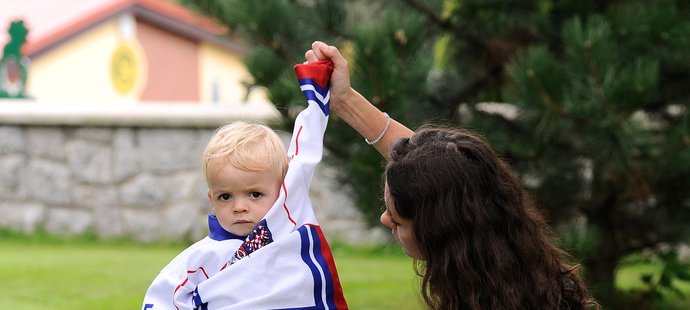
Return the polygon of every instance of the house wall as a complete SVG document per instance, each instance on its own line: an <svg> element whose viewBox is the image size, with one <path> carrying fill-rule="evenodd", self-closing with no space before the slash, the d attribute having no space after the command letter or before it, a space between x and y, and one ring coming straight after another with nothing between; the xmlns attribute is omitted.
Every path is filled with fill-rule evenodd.
<svg viewBox="0 0 690 310"><path fill-rule="evenodd" d="M196 41L180 36L137 19L126 13L122 13L64 40L49 50L30 59L27 92L34 99L56 101L87 101L97 103L107 102L164 101L169 103L196 102L200 104L243 104L247 93L243 83L253 80L242 62L242 55L210 43ZM114 64L116 50L124 46L133 54L131 67L126 63ZM117 76L116 69L125 74L125 78L133 80L133 85L125 90L117 88L115 80ZM265 96L260 96L262 101L266 101Z"/></svg>
<svg viewBox="0 0 690 310"><path fill-rule="evenodd" d="M141 101L166 101L170 102L181 101L199 101L199 43L178 36L143 22L137 22L137 38L141 45L148 61L147 74L147 82L140 97Z"/></svg>
<svg viewBox="0 0 690 310"><path fill-rule="evenodd" d="M236 104L244 102L247 94L247 90L242 83L249 83L253 81L244 64L240 55L236 54L231 54L215 45L206 43L202 43L199 50L200 55L199 59L200 77L200 98L202 102L210 102L216 104Z"/></svg>
<svg viewBox="0 0 690 310"><path fill-rule="evenodd" d="M29 95L40 100L48 99L57 102L65 100L74 101L81 101L98 99L95 104L117 100L133 101L138 99L141 90L145 82L145 75L146 63L135 43L133 43L135 53L139 54L137 68L137 80L134 88L129 92L124 94L117 91L111 79L111 59L114 51L123 40L118 29L117 19L103 23L81 33L76 37L66 40L49 51L31 59L27 87Z"/></svg>

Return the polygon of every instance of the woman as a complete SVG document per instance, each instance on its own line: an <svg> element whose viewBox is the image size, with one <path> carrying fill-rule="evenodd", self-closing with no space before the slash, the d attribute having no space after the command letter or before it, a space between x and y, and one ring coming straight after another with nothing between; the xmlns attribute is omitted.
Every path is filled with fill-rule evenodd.
<svg viewBox="0 0 690 310"><path fill-rule="evenodd" d="M330 60L336 65L331 80L331 110L357 131L387 159L384 182L384 197L386 209L381 216L381 222L389 228L407 255L415 259L417 272L422 278L421 294L424 304L431 309L584 309L597 306L588 296L586 286L579 275L577 266L568 264L571 257L554 245L553 234L509 167L501 160L487 143L477 136L458 129L425 127L414 132L380 111L350 86L347 61L336 48L317 41L305 55L308 62Z"/></svg>

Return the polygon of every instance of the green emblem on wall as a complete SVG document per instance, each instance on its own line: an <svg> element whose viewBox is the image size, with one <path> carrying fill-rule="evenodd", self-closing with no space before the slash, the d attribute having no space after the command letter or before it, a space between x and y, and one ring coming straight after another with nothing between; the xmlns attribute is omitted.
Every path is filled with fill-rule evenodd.
<svg viewBox="0 0 690 310"><path fill-rule="evenodd" d="M25 88L28 68L28 59L21 56L21 47L25 42L29 31L24 25L23 21L19 20L11 23L8 30L10 38L4 47L2 57L0 60L0 98L26 98Z"/></svg>

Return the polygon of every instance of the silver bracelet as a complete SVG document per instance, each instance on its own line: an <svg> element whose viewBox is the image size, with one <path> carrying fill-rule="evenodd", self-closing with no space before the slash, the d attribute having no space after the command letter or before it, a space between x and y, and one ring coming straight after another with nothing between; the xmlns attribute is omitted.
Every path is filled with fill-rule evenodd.
<svg viewBox="0 0 690 310"><path fill-rule="evenodd" d="M383 137L387 131L389 127L391 121L390 117L387 113L383 112L383 114L387 117L385 126L383 130L377 138L372 141L369 140L365 138L365 142L369 145L373 145L379 142Z"/></svg>

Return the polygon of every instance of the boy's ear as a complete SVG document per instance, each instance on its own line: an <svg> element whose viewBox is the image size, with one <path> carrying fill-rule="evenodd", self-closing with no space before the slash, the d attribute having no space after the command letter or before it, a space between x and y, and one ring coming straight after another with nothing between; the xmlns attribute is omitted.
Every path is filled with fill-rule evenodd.
<svg viewBox="0 0 690 310"><path fill-rule="evenodd" d="M209 202L212 202L211 193L211 192L209 189L207 192L207 196L209 200Z"/></svg>

